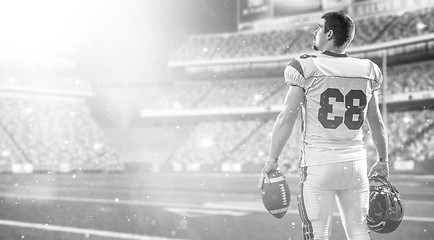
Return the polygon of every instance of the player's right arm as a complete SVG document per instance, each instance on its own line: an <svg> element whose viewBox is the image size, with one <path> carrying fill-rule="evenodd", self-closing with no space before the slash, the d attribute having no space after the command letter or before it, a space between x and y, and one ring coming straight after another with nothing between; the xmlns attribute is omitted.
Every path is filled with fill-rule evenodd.
<svg viewBox="0 0 434 240"><path fill-rule="evenodd" d="M277 117L271 133L271 140L268 159L262 170L258 185L259 188L261 189L263 185L264 179L269 182L267 173L271 170L278 170L278 159L282 151L292 132L293 127L297 118L305 98L304 91L301 87L297 86L290 86L286 96L283 108Z"/></svg>
<svg viewBox="0 0 434 240"><path fill-rule="evenodd" d="M291 134L292 130L305 98L304 88L306 83L304 72L302 67L299 61L295 59L296 60L291 61L285 69L284 74L285 81L289 86L285 99L284 105L276 120L271 133L271 140L268 158L261 172L261 175L259 179L258 187L261 189L265 178L268 183L268 172L271 170L276 170L278 167L278 159L283 149Z"/></svg>
<svg viewBox="0 0 434 240"><path fill-rule="evenodd" d="M295 86L290 86L286 96L283 108L277 117L271 133L271 142L269 152L269 158L277 160L282 151L291 134L293 127L304 102L305 96L304 91L301 87Z"/></svg>
<svg viewBox="0 0 434 240"><path fill-rule="evenodd" d="M388 159L388 140L386 128L379 109L378 98L376 92L373 92L371 99L368 105L367 116L368 123L371 130L371 135L377 151L379 158L374 164L371 168L369 172L368 177L375 176L380 176L388 178L389 174Z"/></svg>

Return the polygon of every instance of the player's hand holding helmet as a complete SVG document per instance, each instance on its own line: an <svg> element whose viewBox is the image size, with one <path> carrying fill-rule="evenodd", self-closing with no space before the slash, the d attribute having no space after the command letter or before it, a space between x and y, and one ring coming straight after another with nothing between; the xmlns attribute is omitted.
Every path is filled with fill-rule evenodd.
<svg viewBox="0 0 434 240"><path fill-rule="evenodd" d="M263 168L262 167L261 175L259 179L258 188L261 190L265 179L265 181L269 183L270 182L269 180L268 173L272 170L279 171L278 159L268 158Z"/></svg>
<svg viewBox="0 0 434 240"><path fill-rule="evenodd" d="M389 175L389 169L388 162L389 161L380 159L381 160L376 161L371 168L368 174L368 178L375 177L381 177L387 179L388 179Z"/></svg>
<svg viewBox="0 0 434 240"><path fill-rule="evenodd" d="M378 177L374 176L369 179L370 188L369 205L369 210L367 218L367 223L369 228L374 232L384 234L389 233L397 229L401 222L403 218L403 208L398 190L386 179L382 177Z"/></svg>

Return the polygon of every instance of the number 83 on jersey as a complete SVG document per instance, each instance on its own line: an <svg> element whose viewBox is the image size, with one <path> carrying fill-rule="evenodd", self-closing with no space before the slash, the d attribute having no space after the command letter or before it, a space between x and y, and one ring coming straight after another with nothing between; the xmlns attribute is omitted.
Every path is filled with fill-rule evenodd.
<svg viewBox="0 0 434 240"><path fill-rule="evenodd" d="M356 130L361 128L364 122L364 111L366 107L367 103L367 98L365 93L361 90L351 90L344 96L340 90L336 88L327 88L320 96L320 107L318 111L318 119L324 128L331 129L335 129L341 125L341 124L345 124L346 127L351 130ZM332 99L335 99L335 103L343 103L346 109L343 115L341 116L334 114L334 107L338 104L333 104Z"/></svg>

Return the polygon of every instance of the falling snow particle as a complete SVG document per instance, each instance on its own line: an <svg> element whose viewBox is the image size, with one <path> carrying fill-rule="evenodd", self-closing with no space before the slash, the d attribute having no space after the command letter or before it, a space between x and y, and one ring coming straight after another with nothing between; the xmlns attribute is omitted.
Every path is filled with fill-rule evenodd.
<svg viewBox="0 0 434 240"><path fill-rule="evenodd" d="M114 198L115 202L119 202L119 198L115 198L115 200Z"/></svg>
<svg viewBox="0 0 434 240"><path fill-rule="evenodd" d="M181 220L179 224L179 227L182 229L187 229L188 227L188 220L186 220L185 218Z"/></svg>

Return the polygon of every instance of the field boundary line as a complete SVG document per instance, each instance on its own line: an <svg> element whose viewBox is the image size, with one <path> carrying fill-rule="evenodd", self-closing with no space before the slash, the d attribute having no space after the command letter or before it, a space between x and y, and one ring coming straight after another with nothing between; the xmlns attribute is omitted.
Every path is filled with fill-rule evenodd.
<svg viewBox="0 0 434 240"><path fill-rule="evenodd" d="M99 230L83 228L69 227L49 224L33 223L16 221L0 219L0 225L12 226L13 227L29 228L42 230L47 231L52 231L82 234L86 236L96 236L114 238L118 239L141 240L171 240L175 238L167 238L150 236L116 232L111 231ZM183 240L181 239L174 239L177 240Z"/></svg>
<svg viewBox="0 0 434 240"><path fill-rule="evenodd" d="M108 204L148 206L153 206L165 208L176 208L199 209L205 209L203 210L214 209L238 211L260 212L262 213L267 212L263 206L258 202L248 202L255 204L249 206L248 204L241 202L206 202L200 205L176 203L162 202L151 202L132 200L112 199L67 197L57 196L35 195L20 194L0 193L0 197L9 198L23 199L38 200L49 200L60 201L75 202ZM434 217L428 217L408 216L404 215L403 221L422 222L427 222L434 223ZM290 209L287 213L290 214L298 214L299 211ZM339 216L339 213L335 212L334 211L333 216Z"/></svg>

